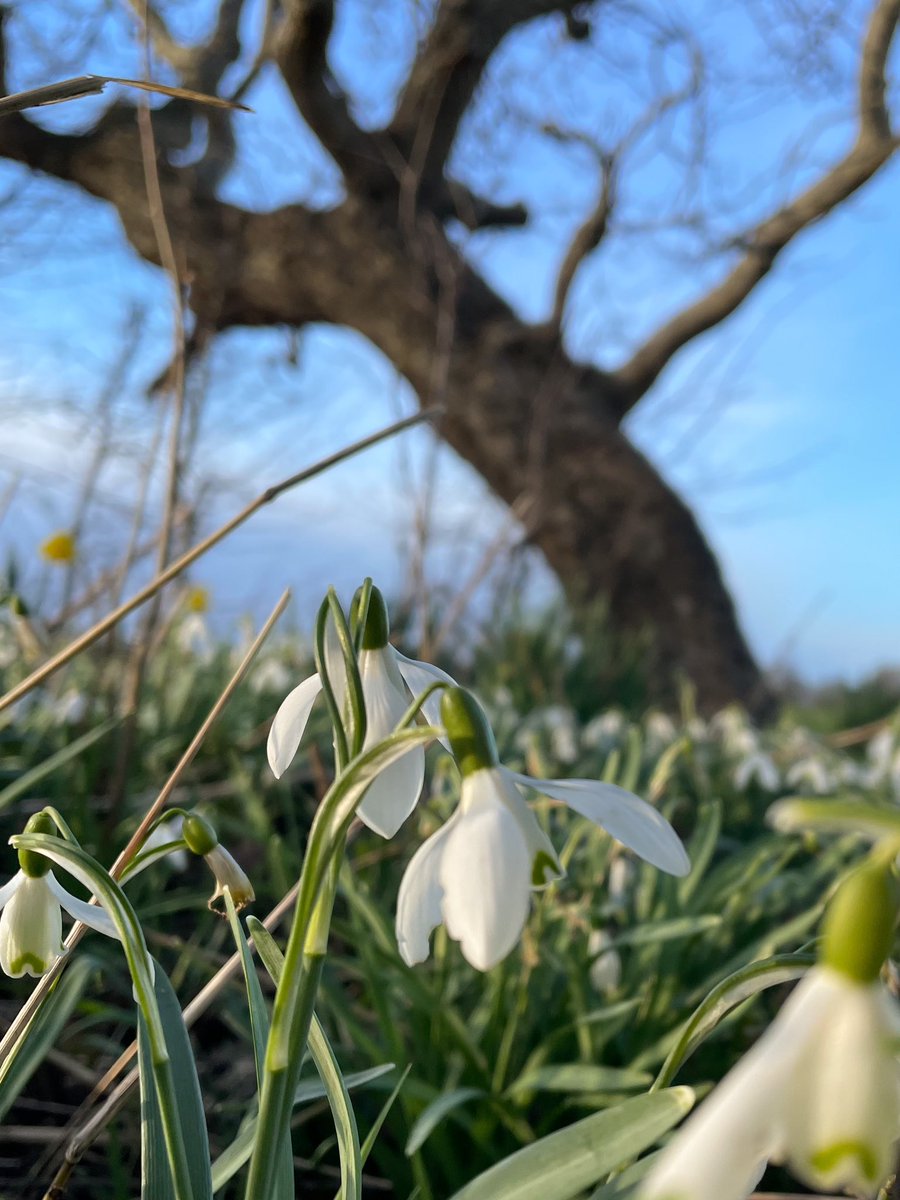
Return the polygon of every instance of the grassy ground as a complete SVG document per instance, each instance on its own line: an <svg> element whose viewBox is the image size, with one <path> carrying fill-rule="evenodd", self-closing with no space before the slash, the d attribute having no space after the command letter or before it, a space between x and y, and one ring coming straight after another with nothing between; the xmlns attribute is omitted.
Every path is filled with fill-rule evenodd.
<svg viewBox="0 0 900 1200"><path fill-rule="evenodd" d="M345 1074L395 1064L354 1094L363 1137L404 1070L408 1073L367 1164L367 1194L439 1200L516 1147L650 1086L688 1015L720 980L749 962L810 945L828 888L861 848L855 839L786 838L768 829L764 814L774 798L788 794L830 794L896 801L900 782L897 727L888 693L803 708L794 702L776 727L756 731L737 709L701 720L686 691L678 713L648 711L636 646L617 651L575 638L562 620L510 623L462 666L488 706L504 763L540 777L602 777L653 799L687 843L695 867L686 879L674 880L640 863L595 827L543 799L535 804L568 870L565 880L536 897L522 944L498 968L481 976L439 930L430 962L409 970L397 954L392 917L402 868L423 838L451 813L458 794L455 769L440 749L429 750L431 784L416 813L390 843L362 829L353 833L341 884L319 1011ZM204 637L202 617L175 619L148 662L130 752L121 782L123 649L108 645L82 658L0 718L0 833L17 833L37 807L54 804L100 862L111 862L220 693L234 667L234 651ZM264 745L269 721L285 692L310 671L308 646L276 636L213 728L173 801L205 812L254 881L260 918L277 903L297 877L311 815L330 778L330 748L324 712L314 715L304 752L280 782L267 769ZM0 1195L41 1196L54 1170L60 1134L135 1031L130 989L117 945L93 935L84 944L55 1047L22 1085L0 1128ZM152 947L185 1004L232 952L226 924L204 907L212 881L196 859L182 871L167 863L151 868L128 886ZM235 982L193 1029L214 1153L226 1146L245 1115L255 1084L243 989ZM134 1195L139 1150L137 1104L132 1100L74 1172L66 1195L103 1200ZM734 1010L677 1077L702 1088L719 1078L768 1021L783 996L777 988ZM297 1107L294 1145L305 1195L332 1197L337 1187L335 1137L324 1099ZM20 620L9 615L0 629L3 686L23 676L30 651ZM3 979L0 1008L5 1025L29 991L32 981ZM874 726L855 736L833 737L860 711ZM3 879L16 870L9 850Z"/></svg>

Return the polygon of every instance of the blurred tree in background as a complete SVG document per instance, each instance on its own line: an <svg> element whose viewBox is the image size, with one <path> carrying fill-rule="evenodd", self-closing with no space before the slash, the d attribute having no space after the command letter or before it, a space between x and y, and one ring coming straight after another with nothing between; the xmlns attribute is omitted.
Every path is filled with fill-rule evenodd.
<svg viewBox="0 0 900 1200"><path fill-rule="evenodd" d="M144 76L149 66L133 22L145 25L154 79L255 105L255 117L178 100L153 101L152 136L160 195L146 185L146 148L133 92L106 105L89 125L61 133L37 111L0 120L0 155L70 184L114 208L137 255L171 270L185 299L187 365L221 332L237 326L302 328L322 322L355 329L387 356L424 404L444 407L436 430L506 502L576 603L603 598L614 626L630 634L654 630L657 678L686 673L709 710L735 698L760 708L766 696L714 556L689 509L630 439L622 424L684 347L728 318L756 289L791 240L848 200L889 160L896 146L886 105L886 71L900 0L835 6L744 0L717 27L701 5L537 0L446 0L369 5L350 0L219 0L218 5L84 2L71 11L45 3L6 13L7 89L56 79L77 25L80 55L103 48L120 75ZM274 81L289 97L340 179L271 209L226 198L224 189L247 131L268 121L262 83ZM821 153L787 147L771 127L742 138L728 119L787 94L798 127L813 120L824 95L843 112ZM543 222L554 240L555 282L538 314L528 262L509 260L512 232ZM582 190L579 220L555 224L551 156L561 152L576 164ZM643 282L652 256L669 265L671 294L649 294ZM734 62L722 53L723 39L746 44Z"/></svg>

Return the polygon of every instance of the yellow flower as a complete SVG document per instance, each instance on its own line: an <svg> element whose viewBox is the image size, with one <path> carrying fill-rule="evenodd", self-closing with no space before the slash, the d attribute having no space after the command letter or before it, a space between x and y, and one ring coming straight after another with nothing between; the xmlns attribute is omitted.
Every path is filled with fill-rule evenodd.
<svg viewBox="0 0 900 1200"><path fill-rule="evenodd" d="M196 613L204 613L208 611L210 602L210 594L208 590L200 585L190 587L186 594L185 605L188 611Z"/></svg>
<svg viewBox="0 0 900 1200"><path fill-rule="evenodd" d="M51 563L70 564L76 559L76 544L73 535L66 531L58 531L43 541L40 547L40 552L43 558Z"/></svg>

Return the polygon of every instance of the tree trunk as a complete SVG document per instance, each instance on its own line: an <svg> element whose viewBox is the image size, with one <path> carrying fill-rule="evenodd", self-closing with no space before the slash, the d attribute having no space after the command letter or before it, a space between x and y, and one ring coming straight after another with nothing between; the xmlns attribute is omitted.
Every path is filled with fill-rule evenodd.
<svg viewBox="0 0 900 1200"><path fill-rule="evenodd" d="M188 174L160 163L160 178L182 277L191 281L191 304L201 330L323 321L354 327L384 352L427 404L438 394L447 409L436 431L481 474L497 496L523 513L526 530L576 604L606 599L614 628L655 634L655 651L647 669L652 692L668 700L678 676L694 681L701 707L709 712L735 699L757 709L767 697L714 558L689 510L619 429L624 403L613 376L567 358L556 335L524 323L438 232L411 241L384 207L350 198L338 209L316 213L294 205L269 213L249 213L192 191ZM131 243L144 258L158 262L156 236L148 213L136 134L126 115L114 108L92 134L58 138L11 119L0 133L0 154L41 167L116 205ZM436 370L441 327L453 329L443 370Z"/></svg>

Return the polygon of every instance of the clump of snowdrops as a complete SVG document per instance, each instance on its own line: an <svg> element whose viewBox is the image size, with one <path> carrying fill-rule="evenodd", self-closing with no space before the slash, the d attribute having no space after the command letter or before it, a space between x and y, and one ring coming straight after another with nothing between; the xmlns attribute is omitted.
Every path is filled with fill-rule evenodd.
<svg viewBox="0 0 900 1200"><path fill-rule="evenodd" d="M455 1192L460 1200L518 1197L546 1200L638 1194L662 1200L748 1197L769 1161L784 1162L807 1184L873 1195L889 1174L899 1118L895 1004L882 979L897 919L893 872L900 817L891 805L816 799L781 802L763 856L718 853L722 812L713 802L681 819L692 835L687 850L659 804L681 758L707 773L706 746L718 739L720 769L764 790L772 781L764 742L734 713L711 726L680 732L660 714L649 720L644 745L656 742L646 801L633 792L642 771L620 721L576 731L552 711L517 732L531 774L503 765L483 706L443 672L393 649L383 597L367 580L345 614L333 592L322 602L314 642L315 674L296 682L273 716L266 755L276 778L292 770L317 701L329 714L334 778L323 794L307 837L300 876L286 898L291 922L281 942L240 911L253 900L253 884L202 812L169 804L156 813L119 867L108 872L80 845L59 810L44 807L12 841L20 867L0 893L0 965L7 974L41 976L29 1022L4 1039L0 1089L29 1055L78 956L75 947L88 927L120 942L137 1004L143 1194L183 1199L223 1193L286 1200L296 1194L291 1125L296 1106L314 1094L300 1070L311 1057L330 1108L340 1157L340 1196L362 1197L364 1167L393 1102L419 1110L406 1150L412 1157L447 1118L485 1104L521 1143ZM257 1092L233 1141L212 1157L200 1076L180 1005L123 887L132 876L165 867L184 851L206 860L242 972L256 1064ZM393 1003L416 1007L433 939L441 973L455 942L468 967L503 982L447 1057L443 1082L424 1106L398 1084L361 1138L349 1087L368 1080L344 1076L316 1009L341 1022L343 1001L329 977L335 899L346 897L352 926L390 966ZM564 927L569 940L584 933L584 977L569 980L573 992L590 986L600 1001L577 1030L581 1071L554 1068L553 1042L571 1034L550 1010L540 1015L551 1034L514 1079L508 1079L541 955L558 955ZM661 1153L649 1153L695 1104L694 1090L672 1084L678 1072L757 992L802 980L766 1034ZM752 945L728 946L730 926L716 897L751 895L780 914L779 872L800 844L800 830L839 834L840 853L825 852L818 899L787 932L775 929ZM365 881L348 873L346 845L358 821L386 841L401 836L419 802L431 765L435 811L451 808L399 871L393 930L387 931L365 902ZM541 1136L523 1119L522 1098L569 1088L591 1113ZM554 759L577 768L592 746L607 741L607 778L543 779L541 740L554 744ZM672 970L671 952L682 939L705 939L721 958L709 979ZM612 895L608 906L592 914L570 890L592 862ZM846 877L829 902L821 944L809 938L860 834L875 843L863 867ZM486 1087L463 1082L480 1071L478 1031L498 1022L503 1030ZM603 1060L629 1039L639 1047L628 1070ZM56 878L55 869L84 884L97 903L80 901ZM522 972L509 988L504 965L523 936ZM642 918L628 941L616 932L627 904ZM62 956L61 908L78 922ZM826 793L813 768L795 779ZM421 1158L415 1169L420 1193L431 1194ZM268 1003L259 970L270 976L275 998ZM646 973L666 983L648 993ZM747 887L763 872L758 898ZM552 906L564 894L561 922Z"/></svg>

